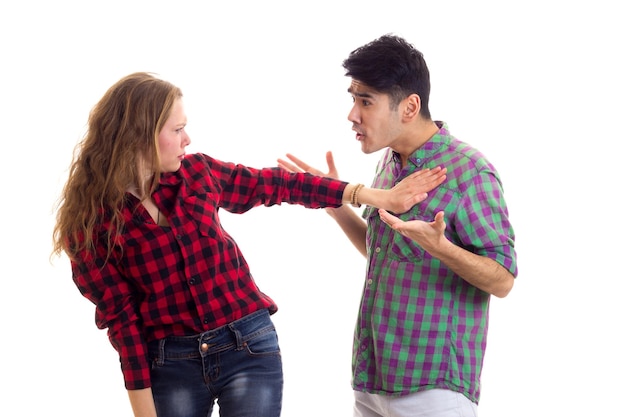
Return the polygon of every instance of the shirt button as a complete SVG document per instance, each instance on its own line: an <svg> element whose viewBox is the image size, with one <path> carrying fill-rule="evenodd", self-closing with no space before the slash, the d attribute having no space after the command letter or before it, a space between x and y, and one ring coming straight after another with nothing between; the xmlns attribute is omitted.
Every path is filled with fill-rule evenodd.
<svg viewBox="0 0 626 417"><path fill-rule="evenodd" d="M202 343L201 348L202 351L204 352L208 351L209 347L207 343Z"/></svg>
<svg viewBox="0 0 626 417"><path fill-rule="evenodd" d="M376 247L375 250L376 253L380 253L381 252L381 248L380 247Z"/></svg>
<svg viewBox="0 0 626 417"><path fill-rule="evenodd" d="M181 240L182 238L183 237L179 234L177 234L176 237L176 239Z"/></svg>
<svg viewBox="0 0 626 417"><path fill-rule="evenodd" d="M367 282L368 285L371 285L373 281L372 279L368 279Z"/></svg>
<svg viewBox="0 0 626 417"><path fill-rule="evenodd" d="M190 279L189 282L190 285L194 285L195 283L195 279Z"/></svg>

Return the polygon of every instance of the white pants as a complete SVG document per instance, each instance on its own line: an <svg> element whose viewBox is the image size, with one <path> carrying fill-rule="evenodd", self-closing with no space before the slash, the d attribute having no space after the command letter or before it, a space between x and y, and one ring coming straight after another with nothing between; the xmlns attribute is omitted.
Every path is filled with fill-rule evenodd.
<svg viewBox="0 0 626 417"><path fill-rule="evenodd" d="M477 405L460 393L445 389L430 389L403 396L386 396L355 391L354 417L477 417Z"/></svg>

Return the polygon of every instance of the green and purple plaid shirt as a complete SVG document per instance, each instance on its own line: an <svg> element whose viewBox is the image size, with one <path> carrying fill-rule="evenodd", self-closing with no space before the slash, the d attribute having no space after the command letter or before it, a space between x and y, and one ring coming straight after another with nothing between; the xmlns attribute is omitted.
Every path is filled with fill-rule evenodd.
<svg viewBox="0 0 626 417"><path fill-rule="evenodd" d="M367 207L362 215L368 222L367 237L368 259L367 274L355 334L353 353L353 389L361 391L389 395L402 395L432 388L444 388L462 393L477 404L480 394L480 378L486 345L490 295L469 284L411 240L394 231L381 221L375 208ZM414 219L432 221L436 212L444 210L448 240L474 253L494 259L517 277L517 265L513 233L498 173L479 151L451 136L445 123L437 122L441 130L409 158L408 166L402 169L398 155L388 148L379 162L372 187L389 189L410 173L426 168L447 167L447 177L444 183L429 193L428 198L399 217L405 220Z"/></svg>

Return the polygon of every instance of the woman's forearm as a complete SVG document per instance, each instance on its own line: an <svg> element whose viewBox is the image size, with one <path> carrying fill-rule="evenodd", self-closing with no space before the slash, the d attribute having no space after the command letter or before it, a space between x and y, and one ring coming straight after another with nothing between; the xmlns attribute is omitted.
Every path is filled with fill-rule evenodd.
<svg viewBox="0 0 626 417"><path fill-rule="evenodd" d="M135 417L157 417L156 410L153 397L151 388L144 388L146 389L132 390L127 390L132 409Z"/></svg>

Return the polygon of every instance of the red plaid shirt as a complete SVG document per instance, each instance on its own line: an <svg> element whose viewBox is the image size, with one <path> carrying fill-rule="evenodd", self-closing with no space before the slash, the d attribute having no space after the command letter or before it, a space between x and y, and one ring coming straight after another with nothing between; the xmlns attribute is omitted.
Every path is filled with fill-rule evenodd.
<svg viewBox="0 0 626 417"><path fill-rule="evenodd" d="M264 308L273 313L278 309L273 300L257 288L246 262L236 243L221 225L218 214L220 208L239 214L259 205L270 206L284 202L313 208L340 206L346 182L301 173L293 174L279 168L256 169L219 161L202 154L188 155L177 172L164 174L153 196L155 203L167 218L171 227L159 227L135 197L129 194L124 210L125 228L115 243L112 257L106 262L106 245L103 241L108 224L102 224L96 232L100 243L95 254L80 252L78 261L72 263L73 278L81 293L96 305L96 324L100 329L108 328L109 339L119 353L126 389L140 389L150 387L150 368L147 357L147 342L173 335L198 334L221 326Z"/></svg>

